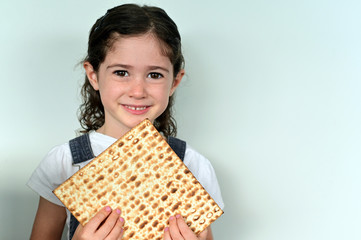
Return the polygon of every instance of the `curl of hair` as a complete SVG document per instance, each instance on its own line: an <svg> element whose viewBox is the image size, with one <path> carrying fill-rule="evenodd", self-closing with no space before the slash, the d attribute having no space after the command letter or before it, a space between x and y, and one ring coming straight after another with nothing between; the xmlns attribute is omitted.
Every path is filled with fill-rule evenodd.
<svg viewBox="0 0 361 240"><path fill-rule="evenodd" d="M97 20L90 31L88 43L88 52L83 62L89 62L92 66L94 71L98 71L100 65L104 60L108 51L116 40L123 36L134 36L149 33L154 35L160 42L163 53L168 56L173 66L174 77L176 77L180 70L184 68L184 59L181 49L181 38L177 27L173 20L169 17L163 9L157 7L145 6L139 6L135 4L124 4L108 10L106 14ZM104 109L99 92L94 90L90 83L86 75L85 80L81 89L82 101L79 110L79 119L83 132L87 132L98 129L105 123ZM169 99L168 105L166 109L153 123L159 132L162 132L165 137L172 136L176 136L177 131L176 122L173 115L174 94Z"/></svg>

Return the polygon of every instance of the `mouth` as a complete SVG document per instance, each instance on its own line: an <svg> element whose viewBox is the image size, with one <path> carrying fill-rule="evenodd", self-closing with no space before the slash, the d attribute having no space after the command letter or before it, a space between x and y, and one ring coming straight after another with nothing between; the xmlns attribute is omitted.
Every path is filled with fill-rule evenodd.
<svg viewBox="0 0 361 240"><path fill-rule="evenodd" d="M124 109L133 114L134 114L138 115L146 113L150 108L150 106L148 105L123 105Z"/></svg>
<svg viewBox="0 0 361 240"><path fill-rule="evenodd" d="M146 106L137 107L133 106L125 105L123 106L131 110L141 111L146 109L148 107Z"/></svg>

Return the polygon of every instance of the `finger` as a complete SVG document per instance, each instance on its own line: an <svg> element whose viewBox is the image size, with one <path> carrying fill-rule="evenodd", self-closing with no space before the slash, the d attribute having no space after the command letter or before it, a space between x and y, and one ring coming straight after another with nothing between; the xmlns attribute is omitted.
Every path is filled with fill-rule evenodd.
<svg viewBox="0 0 361 240"><path fill-rule="evenodd" d="M121 212L119 209L117 209L111 212L111 213L99 229L97 230L96 235L100 238L102 239L108 236L111 232L115 226L120 216Z"/></svg>
<svg viewBox="0 0 361 240"><path fill-rule="evenodd" d="M199 234L199 240L206 240L208 236L208 234L212 234L211 233L210 227L207 227L206 229Z"/></svg>
<svg viewBox="0 0 361 240"><path fill-rule="evenodd" d="M182 236L186 239L191 239L189 240L197 239L196 235L194 233L188 226L181 215L176 215L176 219L179 230Z"/></svg>
<svg viewBox="0 0 361 240"><path fill-rule="evenodd" d="M167 226L164 230L164 235L163 240L172 240L170 234L169 229Z"/></svg>
<svg viewBox="0 0 361 240"><path fill-rule="evenodd" d="M112 210L109 206L107 206L102 209L86 224L84 228L91 230L95 233L96 231L105 219L111 214Z"/></svg>
<svg viewBox="0 0 361 240"><path fill-rule="evenodd" d="M123 227L124 225L124 219L121 217L119 217L116 222L115 226L114 227L106 238L106 240L120 240L122 238L124 231Z"/></svg>
<svg viewBox="0 0 361 240"><path fill-rule="evenodd" d="M72 239L75 239L73 240L77 239L78 235L80 236L82 231L84 227L80 224L79 224L75 231Z"/></svg>
<svg viewBox="0 0 361 240"><path fill-rule="evenodd" d="M179 228L177 224L177 220L176 217L172 216L169 219L169 231L171 239L176 240L182 240L184 239L181 234Z"/></svg>
<svg viewBox="0 0 361 240"><path fill-rule="evenodd" d="M125 220L121 217L119 218L120 226L120 233L117 240L121 240L123 237L124 233L125 229L124 231L124 226Z"/></svg>

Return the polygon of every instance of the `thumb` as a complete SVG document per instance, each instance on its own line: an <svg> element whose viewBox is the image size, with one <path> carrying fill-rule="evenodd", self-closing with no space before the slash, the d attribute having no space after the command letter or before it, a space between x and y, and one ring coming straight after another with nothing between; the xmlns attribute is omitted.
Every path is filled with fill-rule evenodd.
<svg viewBox="0 0 361 240"><path fill-rule="evenodd" d="M199 239L200 240L206 240L209 232L209 228L208 226L205 230L200 233L198 237Z"/></svg>

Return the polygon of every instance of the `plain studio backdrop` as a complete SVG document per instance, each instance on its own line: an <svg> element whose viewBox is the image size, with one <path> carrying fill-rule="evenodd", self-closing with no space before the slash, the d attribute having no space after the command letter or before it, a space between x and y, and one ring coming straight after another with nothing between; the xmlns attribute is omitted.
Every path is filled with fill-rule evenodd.
<svg viewBox="0 0 361 240"><path fill-rule="evenodd" d="M216 171L225 203L225 214L213 224L215 239L256 240L318 240L361 239L361 107L361 2L348 0L331 1L315 0L298 1L292 0L276 0L192 1L149 0L135 2L163 7L177 24L182 35L187 74L176 94L176 113L179 129L179 136L211 160ZM89 30L97 18L103 15L107 9L126 1L65 0L61 1L9 1L0 2L0 33L1 102L0 201L0 239L27 239L30 233L39 197L25 186L27 179L46 153L54 146L65 142L74 137L79 126L76 115L80 101L79 92L84 73L79 63L85 55Z"/></svg>

